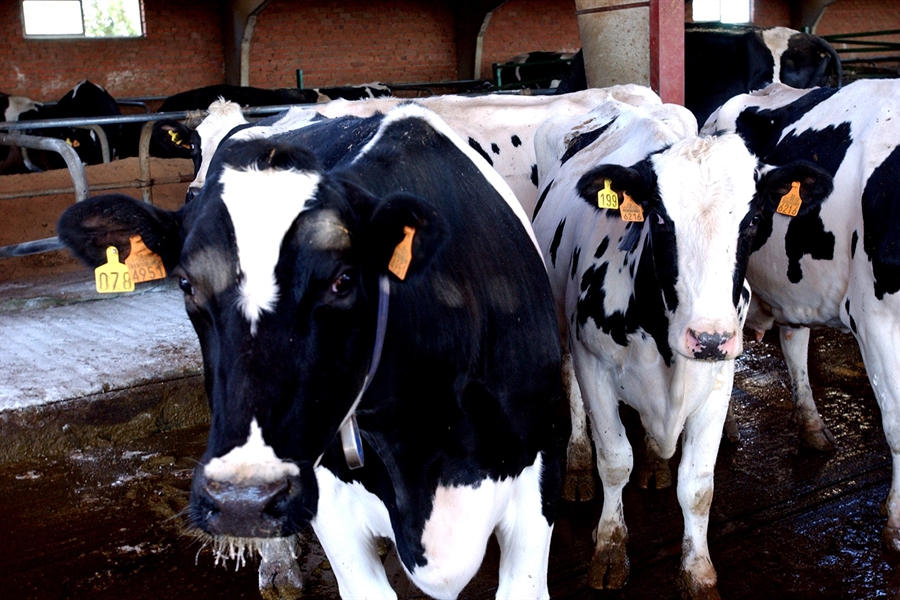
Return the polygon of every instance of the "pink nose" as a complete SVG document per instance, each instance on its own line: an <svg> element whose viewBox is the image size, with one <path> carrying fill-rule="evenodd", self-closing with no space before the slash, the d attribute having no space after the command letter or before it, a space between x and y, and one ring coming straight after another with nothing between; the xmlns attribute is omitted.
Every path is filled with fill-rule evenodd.
<svg viewBox="0 0 900 600"><path fill-rule="evenodd" d="M704 331L698 332L692 329L688 329L686 335L686 341L688 350L693 354L694 358L701 360L723 360L729 356L734 351L736 344L736 335L732 332L708 332Z"/></svg>

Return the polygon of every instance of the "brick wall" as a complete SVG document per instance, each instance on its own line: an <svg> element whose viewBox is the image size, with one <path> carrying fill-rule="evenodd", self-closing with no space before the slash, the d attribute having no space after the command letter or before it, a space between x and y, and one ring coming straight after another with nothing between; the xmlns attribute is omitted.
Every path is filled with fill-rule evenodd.
<svg viewBox="0 0 900 600"><path fill-rule="evenodd" d="M491 64L510 61L516 55L532 51L551 51L576 52L581 46L574 0L509 0L494 11L485 34L482 53L482 78L492 78Z"/></svg>
<svg viewBox="0 0 900 600"><path fill-rule="evenodd" d="M222 82L224 75L220 9L217 0L145 0L146 37L141 39L95 40L74 39L64 40L23 39L19 0L0 0L0 55L3 67L0 71L0 90L10 94L24 95L40 101L58 100L80 80L88 79L104 87L115 97L146 95L163 95L189 88Z"/></svg>

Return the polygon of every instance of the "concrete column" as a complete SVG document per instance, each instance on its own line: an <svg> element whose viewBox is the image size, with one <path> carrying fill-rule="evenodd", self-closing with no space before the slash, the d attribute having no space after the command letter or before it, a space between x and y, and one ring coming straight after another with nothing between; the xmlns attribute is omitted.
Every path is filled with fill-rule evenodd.
<svg viewBox="0 0 900 600"><path fill-rule="evenodd" d="M683 0L651 0L650 15L650 87L659 94L664 102L684 105L684 38L685 4Z"/></svg>
<svg viewBox="0 0 900 600"><path fill-rule="evenodd" d="M649 42L650 20L650 0L576 0L576 9L584 57L587 86L596 88L628 83L650 86L650 46Z"/></svg>

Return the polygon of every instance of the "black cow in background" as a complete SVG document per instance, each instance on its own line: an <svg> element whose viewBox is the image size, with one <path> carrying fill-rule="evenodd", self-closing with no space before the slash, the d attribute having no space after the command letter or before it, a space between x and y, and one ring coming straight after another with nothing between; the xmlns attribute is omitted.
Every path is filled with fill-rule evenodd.
<svg viewBox="0 0 900 600"><path fill-rule="evenodd" d="M270 89L222 84L203 87L178 93L168 97L156 111L165 112L205 110L220 97L243 106L272 106L323 103L340 98L351 100L391 96L390 87L378 82L357 85L326 88L280 88ZM154 127L150 151L152 156L164 158L191 158L191 152L185 128L177 121L166 120L158 122Z"/></svg>
<svg viewBox="0 0 900 600"><path fill-rule="evenodd" d="M499 77L496 83L499 89L544 89L557 87L562 79L569 71L569 61L573 59L576 54L560 52L536 51L518 55L512 58L499 69Z"/></svg>
<svg viewBox="0 0 900 600"><path fill-rule="evenodd" d="M719 24L685 23L685 106L693 113L702 127L711 113L732 97L764 88L774 82L781 82L796 88L827 87L840 87L842 74L840 59L834 49L825 41L817 36L783 27L764 28L747 25L731 26ZM557 87L556 94L567 93L587 88L582 50L571 61L570 70Z"/></svg>

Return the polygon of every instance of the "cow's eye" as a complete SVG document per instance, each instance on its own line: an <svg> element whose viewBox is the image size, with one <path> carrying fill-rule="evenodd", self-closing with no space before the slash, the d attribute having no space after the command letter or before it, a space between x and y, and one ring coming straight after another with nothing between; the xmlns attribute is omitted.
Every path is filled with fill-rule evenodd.
<svg viewBox="0 0 900 600"><path fill-rule="evenodd" d="M350 292L353 286L353 278L351 272L343 272L334 279L331 286L331 292L338 296L343 296Z"/></svg>
<svg viewBox="0 0 900 600"><path fill-rule="evenodd" d="M760 220L761 216L757 214L752 217L750 223L749 221L749 226L752 227L756 226Z"/></svg>
<svg viewBox="0 0 900 600"><path fill-rule="evenodd" d="M179 287L186 295L190 296L194 296L194 288L190 282L187 278L182 276L183 277L179 277Z"/></svg>

